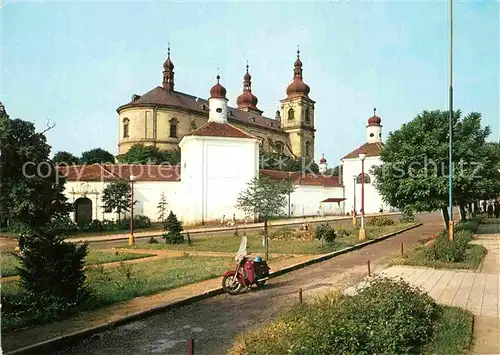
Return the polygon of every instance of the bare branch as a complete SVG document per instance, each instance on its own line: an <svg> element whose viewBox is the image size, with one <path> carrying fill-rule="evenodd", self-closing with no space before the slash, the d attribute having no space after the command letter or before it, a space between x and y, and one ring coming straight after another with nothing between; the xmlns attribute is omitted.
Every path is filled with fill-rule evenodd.
<svg viewBox="0 0 500 355"><path fill-rule="evenodd" d="M52 129L56 126L56 122L50 123L50 119L48 118L47 117L46 129L45 129L39 134L44 134L48 131Z"/></svg>

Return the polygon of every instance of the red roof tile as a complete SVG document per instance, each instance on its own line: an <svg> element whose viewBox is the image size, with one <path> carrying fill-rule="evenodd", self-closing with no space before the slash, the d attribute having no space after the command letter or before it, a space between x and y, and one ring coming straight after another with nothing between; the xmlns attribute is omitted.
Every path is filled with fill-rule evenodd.
<svg viewBox="0 0 500 355"><path fill-rule="evenodd" d="M254 136L250 135L242 130L231 125L226 123L208 122L208 123L193 131L185 135L190 135L197 136L216 136L221 137L244 138L255 138Z"/></svg>
<svg viewBox="0 0 500 355"><path fill-rule="evenodd" d="M381 155L380 154L380 152L383 146L383 142L378 142L374 143L366 143L359 147L355 150L343 157L343 159L347 159L358 158L359 154L361 153L365 153L367 157L372 157Z"/></svg>
<svg viewBox="0 0 500 355"><path fill-rule="evenodd" d="M129 180L131 175L135 176L137 181L180 181L180 165L151 165L129 164L93 164L91 165L81 165L59 166L59 171L66 176L68 181L111 181L119 179Z"/></svg>
<svg viewBox="0 0 500 355"><path fill-rule="evenodd" d="M262 169L260 171L261 175L266 176L272 179L277 180L283 180L290 179L293 184L298 185L321 186L333 187L336 186L342 186L338 176L328 176L317 174L308 173L304 173L300 171L296 172L291 172L272 170Z"/></svg>

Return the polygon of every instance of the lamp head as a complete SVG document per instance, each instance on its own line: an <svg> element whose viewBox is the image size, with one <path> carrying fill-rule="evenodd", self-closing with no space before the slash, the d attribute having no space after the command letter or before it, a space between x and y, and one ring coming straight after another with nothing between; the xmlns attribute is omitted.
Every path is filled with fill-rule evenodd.
<svg viewBox="0 0 500 355"><path fill-rule="evenodd" d="M129 181L136 181L137 177L133 175L130 175L129 179L131 180Z"/></svg>
<svg viewBox="0 0 500 355"><path fill-rule="evenodd" d="M366 154L365 153L361 153L360 152L359 157L362 161L366 158Z"/></svg>

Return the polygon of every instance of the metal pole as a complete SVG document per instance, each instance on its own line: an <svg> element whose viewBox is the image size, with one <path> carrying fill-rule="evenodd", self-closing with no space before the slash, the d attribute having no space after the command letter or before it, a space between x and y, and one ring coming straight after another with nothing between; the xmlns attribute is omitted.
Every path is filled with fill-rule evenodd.
<svg viewBox="0 0 500 355"><path fill-rule="evenodd" d="M356 218L356 178L354 175L353 180L353 196L354 200L353 205L353 226L356 226L357 221Z"/></svg>
<svg viewBox="0 0 500 355"><path fill-rule="evenodd" d="M362 159L362 166L361 189L361 210L362 208L361 215L361 228L364 229L364 217L365 213L364 206L364 185L365 181L364 166L364 159Z"/></svg>
<svg viewBox="0 0 500 355"><path fill-rule="evenodd" d="M133 178L131 179L130 180L131 195L130 206L130 228L129 245L133 245L135 244L135 240L133 232L133 224L134 196L134 182Z"/></svg>
<svg viewBox="0 0 500 355"><path fill-rule="evenodd" d="M193 338L189 338L188 341L188 355L194 355L194 340Z"/></svg>
<svg viewBox="0 0 500 355"><path fill-rule="evenodd" d="M453 241L453 232L454 220L453 216L452 191L452 175L453 171L452 150L452 143L453 111L453 0L450 0L450 76L449 99L449 239Z"/></svg>

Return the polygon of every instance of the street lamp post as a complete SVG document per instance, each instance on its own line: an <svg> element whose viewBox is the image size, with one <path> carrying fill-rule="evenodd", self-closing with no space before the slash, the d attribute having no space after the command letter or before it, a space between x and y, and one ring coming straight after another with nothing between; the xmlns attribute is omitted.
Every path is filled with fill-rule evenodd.
<svg viewBox="0 0 500 355"><path fill-rule="evenodd" d="M135 240L133 232L133 226L134 206L134 182L137 178L133 175L130 175L130 187L131 191L130 210L130 230L129 241L129 245L132 246L135 244Z"/></svg>
<svg viewBox="0 0 500 355"><path fill-rule="evenodd" d="M365 180L364 165L364 161L366 157L366 153L361 153L360 152L359 157L361 161L362 168L361 177L361 227L359 231L359 240L365 240L366 238L366 234L364 226L364 217L365 213L364 198L364 184Z"/></svg>
<svg viewBox="0 0 500 355"><path fill-rule="evenodd" d="M355 228L357 224L356 209L356 182L357 176L355 175L353 175L353 214L352 223Z"/></svg>

